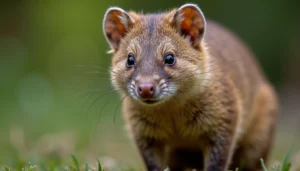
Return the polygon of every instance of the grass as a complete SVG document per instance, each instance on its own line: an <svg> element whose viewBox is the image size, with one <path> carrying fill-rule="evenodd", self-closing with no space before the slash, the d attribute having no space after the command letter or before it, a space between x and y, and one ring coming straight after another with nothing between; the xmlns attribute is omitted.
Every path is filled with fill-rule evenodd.
<svg viewBox="0 0 300 171"><path fill-rule="evenodd" d="M56 107L61 110L51 112L51 116L38 115L34 116L20 115L9 113L0 119L0 171L44 171L42 170L52 171L141 171L141 163L136 156L136 152L134 152L123 126L122 118L115 109L118 103L113 103L115 100L114 96L101 101L88 112L73 112L82 110L82 105L73 106L73 101L62 98L67 104L62 108ZM290 130L280 129L275 150L276 153L274 159L281 158L288 148L287 142L294 142L295 149L299 149L299 138L292 140L293 135ZM263 160L261 160L262 168L266 171L289 171L297 162L291 164L290 159L290 150L281 163L266 167ZM102 106L106 100L109 100L101 115L100 121L98 121L99 111L102 111ZM114 124L114 116L118 116Z"/></svg>
<svg viewBox="0 0 300 171"><path fill-rule="evenodd" d="M91 166L87 163L83 163L78 160L75 155L71 155L70 158L72 159L72 163L70 165L66 165L59 163L61 162L57 162L53 166L53 162L51 165L51 162L47 164L43 163L36 164L34 165L33 166L31 162L29 162L20 167L20 170L25 171L37 171L41 170L54 171L108 171L107 169L102 166L101 162L97 159L96 158L97 163L97 167ZM290 159L291 151L291 149L286 155L281 165L278 164L274 165L269 169L268 169L263 160L264 159L261 159L261 163L263 170L264 171L290 171L291 165ZM116 171L137 171L129 166L125 167L120 167L122 166L118 167L118 170L113 170ZM0 171L11 171L15 170L10 167L5 166L2 168L0 168ZM20 163L20 161L16 161L15 165L19 165L16 163ZM168 171L168 169L164 170ZM238 171L238 169L234 170Z"/></svg>
<svg viewBox="0 0 300 171"><path fill-rule="evenodd" d="M27 163L20 167L21 166L15 166L13 170L12 167L5 166L2 168L0 168L0 171L11 171L15 170L28 171L37 171L41 170L54 171L109 171L105 168L103 168L103 167L98 159L96 159L97 163L97 167L94 167L87 163L80 163L77 158L73 155L71 157L73 161L74 162L70 165L60 164L58 163L54 164L48 161L48 164L42 163L37 164L33 164L30 162ZM118 171L134 171L132 168L128 167L120 167L119 170L115 170ZM18 165L18 162L15 164Z"/></svg>
<svg viewBox="0 0 300 171"><path fill-rule="evenodd" d="M270 170L268 169L267 168L263 160L262 158L261 160L261 164L264 171L290 171L291 166L290 157L291 153L291 149L286 155L281 165L276 165L272 166Z"/></svg>
<svg viewBox="0 0 300 171"><path fill-rule="evenodd" d="M21 127L12 129L7 132L6 144L0 144L0 171L64 171L141 171L141 162L137 160L136 153L128 142L126 131L119 127L115 128L100 123L96 134L88 134L85 132L79 133L75 132L61 131L49 133L33 136ZM279 158L284 157L281 163L273 164L274 160L273 158L271 166L266 166L263 160L261 160L261 166L264 171L291 171L291 168L298 164L300 162L295 162L291 163L291 148L286 154L287 141L286 134L279 134L278 138L283 145L277 145L275 151L279 154L274 158ZM299 149L299 147L295 145L293 149ZM86 132L91 132L89 127ZM298 144L298 140L292 144ZM103 123L108 122L105 119ZM4 133L2 137L5 137ZM89 122L84 123L88 124Z"/></svg>
<svg viewBox="0 0 300 171"><path fill-rule="evenodd" d="M5 154L7 160L0 159L0 171L46 171L138 171L142 170L138 166L141 164L134 155L134 153L127 143L121 139L122 132L120 132L104 129L107 135L101 134L101 141L97 141L95 136L91 142L77 142L75 138L68 132L48 134L32 142L21 129L12 129L9 139L10 139L10 145L15 147L12 149L7 149L9 154L2 153L6 146L1 146L0 155L2 158ZM274 164L268 169L263 160L261 160L261 166L264 171L290 171L291 166L291 148L284 157L284 158L280 164ZM79 136L78 139L82 141L87 139ZM114 132L118 136L113 136L111 132ZM109 150L106 153L103 149ZM119 137L119 139L114 139L115 137ZM95 151L102 151L99 153ZM102 148L100 150L96 148Z"/></svg>

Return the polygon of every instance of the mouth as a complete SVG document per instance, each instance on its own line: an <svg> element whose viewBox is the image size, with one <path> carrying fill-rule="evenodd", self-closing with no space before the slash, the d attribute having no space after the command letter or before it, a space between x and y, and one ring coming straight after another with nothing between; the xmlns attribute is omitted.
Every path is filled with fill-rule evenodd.
<svg viewBox="0 0 300 171"><path fill-rule="evenodd" d="M144 100L143 102L147 104L153 104L158 102L158 100Z"/></svg>

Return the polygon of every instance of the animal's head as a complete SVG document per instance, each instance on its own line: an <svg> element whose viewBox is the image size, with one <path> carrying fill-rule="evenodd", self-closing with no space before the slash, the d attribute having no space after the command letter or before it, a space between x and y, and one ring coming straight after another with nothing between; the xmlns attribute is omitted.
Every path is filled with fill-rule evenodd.
<svg viewBox="0 0 300 171"><path fill-rule="evenodd" d="M103 28L106 39L112 49L113 56L111 70L111 79L113 86L124 94L146 105L155 105L174 97L179 94L190 94L196 88L200 89L199 80L202 77L201 72L206 71L200 67L204 65L206 59L206 52L204 46L203 39L206 27L206 22L203 13L197 5L191 4L186 4L177 9L174 9L164 13L154 14L139 14L131 11L127 12L120 8L116 7L112 7L107 10L103 22Z"/></svg>

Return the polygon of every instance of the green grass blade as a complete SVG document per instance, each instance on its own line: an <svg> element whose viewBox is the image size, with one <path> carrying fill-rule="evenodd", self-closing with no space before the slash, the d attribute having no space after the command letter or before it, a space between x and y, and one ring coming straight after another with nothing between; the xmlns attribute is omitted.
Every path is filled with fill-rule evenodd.
<svg viewBox="0 0 300 171"><path fill-rule="evenodd" d="M285 171L289 171L291 166L291 163L287 163L289 164L284 165L283 170Z"/></svg>
<svg viewBox="0 0 300 171"><path fill-rule="evenodd" d="M101 164L97 158L98 166L98 171L103 171L103 168L102 168Z"/></svg>
<svg viewBox="0 0 300 171"><path fill-rule="evenodd" d="M7 167L5 167L5 171L12 171L12 169Z"/></svg>
<svg viewBox="0 0 300 171"><path fill-rule="evenodd" d="M85 171L89 171L89 167L87 162L85 165Z"/></svg>
<svg viewBox="0 0 300 171"><path fill-rule="evenodd" d="M77 170L79 171L80 170L79 165L79 163L77 159L74 155L72 155L72 159L74 163Z"/></svg>
<svg viewBox="0 0 300 171"><path fill-rule="evenodd" d="M279 165L275 165L270 169L273 171L280 171L280 166Z"/></svg>
<svg viewBox="0 0 300 171"><path fill-rule="evenodd" d="M26 170L28 171L34 171L36 167L37 166L31 166L31 167Z"/></svg>
<svg viewBox="0 0 300 171"><path fill-rule="evenodd" d="M261 160L261 164L264 171L268 171L267 167L266 167L262 158L259 160Z"/></svg>
<svg viewBox="0 0 300 171"><path fill-rule="evenodd" d="M291 167L291 163L289 162L291 154L292 148L290 148L290 149L286 155L282 165L282 171L289 171L290 167Z"/></svg>

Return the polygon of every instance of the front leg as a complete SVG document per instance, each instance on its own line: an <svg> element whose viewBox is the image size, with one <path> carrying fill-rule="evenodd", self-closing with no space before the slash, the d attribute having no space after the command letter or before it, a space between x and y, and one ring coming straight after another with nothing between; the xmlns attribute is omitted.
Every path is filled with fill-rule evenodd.
<svg viewBox="0 0 300 171"><path fill-rule="evenodd" d="M163 170L162 161L163 149L163 144L154 139L142 137L138 137L137 139L136 137L136 142L137 146L142 158L147 170L148 171L161 171Z"/></svg>
<svg viewBox="0 0 300 171"><path fill-rule="evenodd" d="M205 167L206 167L205 171L227 171L231 160L235 145L235 136L228 131L229 132L224 133L220 133L215 136L212 142L213 142L211 147L207 154Z"/></svg>

